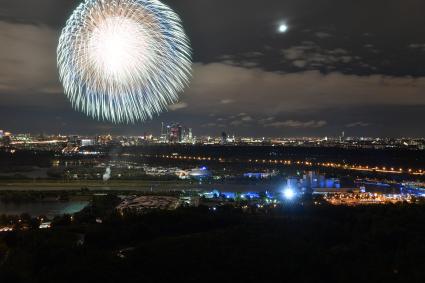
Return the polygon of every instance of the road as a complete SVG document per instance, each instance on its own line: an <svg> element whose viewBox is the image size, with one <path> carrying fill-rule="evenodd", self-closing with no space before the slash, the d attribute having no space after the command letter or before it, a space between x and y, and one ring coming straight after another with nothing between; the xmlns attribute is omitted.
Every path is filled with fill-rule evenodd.
<svg viewBox="0 0 425 283"><path fill-rule="evenodd" d="M195 190L207 190L205 191L216 189L220 191L234 192L263 191L267 190L272 191L277 190L277 185L269 182L262 182L254 184L217 183L207 183L201 184L196 182L182 181L142 181L138 180L132 181L127 181L113 180L108 182L96 181L73 181L69 182L49 181L44 180L40 181L0 181L0 191L10 190L17 191L27 191L31 190L36 191L60 191L81 190L82 188L86 188L90 190L113 191L170 191Z"/></svg>

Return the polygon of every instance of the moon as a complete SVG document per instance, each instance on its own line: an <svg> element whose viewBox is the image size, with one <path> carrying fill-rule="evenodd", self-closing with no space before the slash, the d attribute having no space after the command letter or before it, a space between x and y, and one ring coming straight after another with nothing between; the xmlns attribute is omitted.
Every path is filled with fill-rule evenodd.
<svg viewBox="0 0 425 283"><path fill-rule="evenodd" d="M278 32L280 33L284 33L288 30L288 26L285 24L280 24L278 28Z"/></svg>

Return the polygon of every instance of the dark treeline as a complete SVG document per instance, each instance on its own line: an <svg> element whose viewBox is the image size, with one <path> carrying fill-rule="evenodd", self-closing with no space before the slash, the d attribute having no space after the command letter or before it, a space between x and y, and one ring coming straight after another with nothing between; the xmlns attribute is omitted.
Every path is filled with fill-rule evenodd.
<svg viewBox="0 0 425 283"><path fill-rule="evenodd" d="M32 190L26 191L21 191L5 190L0 192L0 202L7 203L21 203L41 201L48 199L51 200L68 201L70 195L75 195L80 194L80 192L62 191L36 191Z"/></svg>
<svg viewBox="0 0 425 283"><path fill-rule="evenodd" d="M30 166L51 167L52 160L55 156L55 152L45 151L19 150L14 153L7 152L0 149L0 168L5 172L12 172L18 170L22 170L22 166Z"/></svg>
<svg viewBox="0 0 425 283"><path fill-rule="evenodd" d="M228 158L237 160L252 159L276 159L307 160L325 162L345 162L353 164L364 164L380 166L404 166L421 167L425 166L425 152L400 149L348 149L333 147L296 147L274 146L222 146L166 145L150 145L145 146L122 148L122 152L152 154L167 154L178 153L182 155L197 156L205 156L217 158Z"/></svg>
<svg viewBox="0 0 425 283"><path fill-rule="evenodd" d="M425 241L425 206L409 204L381 206L348 207L312 206L289 206L271 211L267 215L249 214L224 206L213 212L205 208L184 208L170 212L154 212L144 215L121 215L107 209L115 204L116 200L112 196L105 199L91 211L87 210L72 218L68 216L56 220L53 229L44 231L34 230L2 234L0 238L0 282L206 282L415 282L422 282L425 275ZM91 218L100 213L104 215L103 224L93 224Z"/></svg>

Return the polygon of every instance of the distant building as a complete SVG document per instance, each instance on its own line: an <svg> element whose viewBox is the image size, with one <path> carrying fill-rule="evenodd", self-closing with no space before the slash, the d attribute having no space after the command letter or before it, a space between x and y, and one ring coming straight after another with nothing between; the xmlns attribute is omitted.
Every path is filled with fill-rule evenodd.
<svg viewBox="0 0 425 283"><path fill-rule="evenodd" d="M287 179L287 186L296 189L300 189L305 192L310 192L319 189L337 189L341 188L340 181L338 178L326 178L325 176L312 171L310 171L304 174L302 179L300 179L295 177Z"/></svg>
<svg viewBox="0 0 425 283"><path fill-rule="evenodd" d="M184 196L184 195L180 197L180 201L181 205L186 206L198 207L200 203L200 197L198 196Z"/></svg>
<svg viewBox="0 0 425 283"><path fill-rule="evenodd" d="M160 142L165 143L192 143L193 141L193 136L192 129L190 128L185 127L178 123L174 123L167 125L165 125L162 121L161 126L161 133Z"/></svg>
<svg viewBox="0 0 425 283"><path fill-rule="evenodd" d="M158 209L163 210L174 210L180 206L180 201L178 198L166 196L142 196L138 197L130 197L123 200L122 203L117 206L117 210L121 212L130 211L140 213L145 213L149 211Z"/></svg>
<svg viewBox="0 0 425 283"><path fill-rule="evenodd" d="M226 144L227 142L228 137L226 132L222 132L221 137L221 144Z"/></svg>
<svg viewBox="0 0 425 283"><path fill-rule="evenodd" d="M408 194L418 195L421 196L425 196L425 183L415 182L406 182L401 184L401 188L400 189L401 193Z"/></svg>
<svg viewBox="0 0 425 283"><path fill-rule="evenodd" d="M165 126L164 122L161 122L161 129L160 142L165 143L168 141L168 128L169 127Z"/></svg>
<svg viewBox="0 0 425 283"><path fill-rule="evenodd" d="M113 141L111 140L113 140L111 135L105 135L101 136L98 136L97 139L97 143L100 145L107 145Z"/></svg>
<svg viewBox="0 0 425 283"><path fill-rule="evenodd" d="M183 128L183 133L182 142L185 143L192 143L193 141L193 136L192 129L190 128Z"/></svg>
<svg viewBox="0 0 425 283"><path fill-rule="evenodd" d="M169 133L169 142L174 143L180 143L182 140L183 133L182 126L179 124L176 123L171 125Z"/></svg>
<svg viewBox="0 0 425 283"><path fill-rule="evenodd" d="M207 199L219 198L221 193L217 190L211 190L213 191L205 192L200 193L200 196Z"/></svg>
<svg viewBox="0 0 425 283"><path fill-rule="evenodd" d="M212 173L205 167L200 167L202 168L197 168L193 169L189 172L189 176L194 179L198 180L202 180L207 179L212 177Z"/></svg>
<svg viewBox="0 0 425 283"><path fill-rule="evenodd" d="M92 139L82 139L79 141L79 145L84 147L87 146L91 146L95 145L95 141Z"/></svg>
<svg viewBox="0 0 425 283"><path fill-rule="evenodd" d="M71 136L69 136L68 139L68 143L71 145L78 145L79 141L79 136L75 135Z"/></svg>

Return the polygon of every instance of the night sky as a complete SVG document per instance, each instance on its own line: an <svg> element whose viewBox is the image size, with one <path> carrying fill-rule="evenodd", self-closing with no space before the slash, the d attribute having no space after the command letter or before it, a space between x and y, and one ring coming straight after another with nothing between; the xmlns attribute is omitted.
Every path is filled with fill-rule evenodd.
<svg viewBox="0 0 425 283"><path fill-rule="evenodd" d="M73 10L81 2L76 0L0 0L0 128L14 132L100 134L104 133L141 135L146 132L159 133L161 121L176 121L193 128L195 135L219 135L223 131L240 135L263 136L337 136L344 130L348 136L425 136L424 118L425 106L425 1L421 0L221 0L170 0L165 2L179 13L191 42L194 54L193 77L190 85L181 96L181 101L151 121L134 125L117 125L95 121L72 109L59 84L56 63L56 48L60 32ZM279 32L280 25L286 25L289 29L283 33Z"/></svg>

